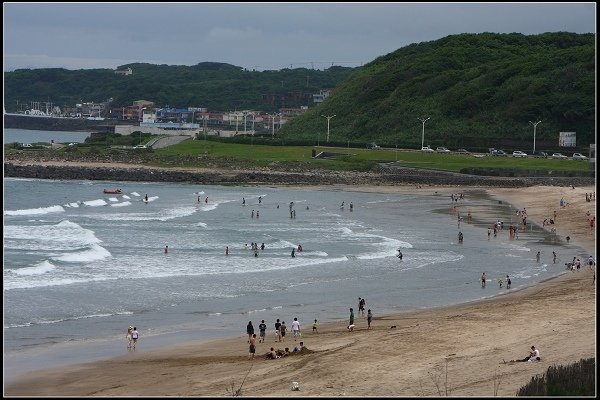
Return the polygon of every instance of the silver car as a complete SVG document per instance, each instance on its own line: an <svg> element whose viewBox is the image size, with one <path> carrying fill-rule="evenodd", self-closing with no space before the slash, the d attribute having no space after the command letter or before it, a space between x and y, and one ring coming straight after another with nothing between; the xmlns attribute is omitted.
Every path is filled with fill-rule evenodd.
<svg viewBox="0 0 600 400"><path fill-rule="evenodd" d="M568 157L560 153L553 153L552 156L552 158L557 159L567 159Z"/></svg>
<svg viewBox="0 0 600 400"><path fill-rule="evenodd" d="M572 158L574 160L586 160L589 158L579 153L573 153Z"/></svg>

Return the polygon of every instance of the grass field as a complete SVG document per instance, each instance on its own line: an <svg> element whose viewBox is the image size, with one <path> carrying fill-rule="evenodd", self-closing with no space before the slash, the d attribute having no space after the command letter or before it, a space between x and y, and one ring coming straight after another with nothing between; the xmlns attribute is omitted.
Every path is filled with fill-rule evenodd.
<svg viewBox="0 0 600 400"><path fill-rule="evenodd" d="M589 169L588 162L568 159L516 158L510 156L506 157L478 156L471 154L449 153L451 154L429 153L414 150L398 149L379 149L375 150L352 148L300 146L276 146L232 144L200 140L187 140L176 145L154 151L158 154L173 155L207 155L213 157L228 157L254 163L258 166L265 166L275 163L281 164L302 162L314 167L338 170L355 170L362 171L371 169L375 164L392 162L400 166L436 169L457 172L465 168L501 168L537 170L585 171ZM312 153L314 149L317 154L323 151L341 155L333 160L312 159Z"/></svg>
<svg viewBox="0 0 600 400"><path fill-rule="evenodd" d="M329 170L366 171L372 170L378 163L393 163L398 166L434 169L454 172L458 172L466 168L503 169L538 171L589 171L589 162L569 159L534 158L496 157L480 154L440 153L428 153L410 149L372 149L313 146L274 146L251 144L239 144L205 140L194 140L190 139L166 148L152 150L124 148L120 145L109 150L106 144L98 143L92 146L85 144L77 145L75 149L66 147L59 150L33 149L19 150L5 144L5 154L21 151L31 152L44 151L55 153L67 152L74 153L116 154L148 155L146 164L158 166L199 167L214 165L210 160L219 160L218 165L228 165L234 167L236 163L248 167L320 168ZM335 159L313 159L313 151L316 155L321 152L336 153Z"/></svg>

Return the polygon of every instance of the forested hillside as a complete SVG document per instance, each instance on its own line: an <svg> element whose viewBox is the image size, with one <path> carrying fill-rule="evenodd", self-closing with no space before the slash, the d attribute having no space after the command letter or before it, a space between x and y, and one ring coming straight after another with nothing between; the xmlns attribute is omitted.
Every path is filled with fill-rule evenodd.
<svg viewBox="0 0 600 400"><path fill-rule="evenodd" d="M323 142L327 128L327 120L321 116L337 115L330 122L330 141L340 144L359 141L376 141L379 145L421 147L423 123L418 119L431 117L425 124L425 145L461 147L485 147L491 144L528 149L533 141L533 126L528 121L543 121L537 126L536 140L556 147L560 131L576 131L578 146L595 142L595 36L591 34L576 34L560 32L529 36L518 34L465 34L449 36L435 41L413 44L381 57L353 72L321 106L286 124L281 132L288 138L297 137L316 138L318 134Z"/></svg>
<svg viewBox="0 0 600 400"><path fill-rule="evenodd" d="M547 145L556 148L560 131L576 131L578 147L595 143L595 35L558 32L535 35L485 33L453 35L434 41L408 45L358 68L332 67L324 71L308 69L284 69L277 71L249 71L229 64L203 63L193 66L134 64L122 66L132 68L134 75L122 76L109 69L81 70L50 69L18 70L4 74L5 110L17 110L17 102L50 101L59 106L84 101L103 101L113 97L111 107L120 107L141 99L153 101L159 106L186 107L206 107L212 111L253 109L271 112L283 107L311 106L309 111L285 124L277 134L288 142L324 142L327 131L327 116L335 115L330 121L330 144L363 143L374 141L384 146L420 147L423 125L419 119L430 118L425 125L425 145L472 148L501 147L528 149L533 141L533 126L528 121L543 121L536 127L536 139L541 147ZM312 95L322 89L336 87L336 92L319 105L312 102Z"/></svg>
<svg viewBox="0 0 600 400"><path fill-rule="evenodd" d="M351 73L352 68L334 66L326 70L317 70L302 68L273 71L249 71L233 65L220 63L201 63L194 66L184 66L141 64L130 64L122 66L118 69L132 68L133 74L128 76L116 75L112 69L74 70L58 69L23 69L4 73L4 98L6 111L18 111L17 103L27 103L31 101L50 101L59 106L67 105L71 106L82 101L103 102L112 97L111 107L130 106L134 100L152 100L157 106L186 107L205 107L212 111L224 111L248 109L274 111L282 107L296 107L312 104L312 95L324 88L333 88Z"/></svg>

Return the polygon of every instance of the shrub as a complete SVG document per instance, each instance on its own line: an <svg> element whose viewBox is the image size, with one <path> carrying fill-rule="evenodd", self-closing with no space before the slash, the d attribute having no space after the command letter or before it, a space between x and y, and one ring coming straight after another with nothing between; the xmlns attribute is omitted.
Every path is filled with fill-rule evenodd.
<svg viewBox="0 0 600 400"><path fill-rule="evenodd" d="M529 383L519 389L516 396L595 396L596 389L595 382L595 358L583 359L567 366L550 366L542 377L534 376Z"/></svg>

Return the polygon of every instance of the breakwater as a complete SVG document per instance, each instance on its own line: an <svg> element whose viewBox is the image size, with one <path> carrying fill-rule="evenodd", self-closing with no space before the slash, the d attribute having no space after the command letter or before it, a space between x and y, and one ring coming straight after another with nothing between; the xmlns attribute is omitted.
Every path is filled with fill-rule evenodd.
<svg viewBox="0 0 600 400"><path fill-rule="evenodd" d="M69 161L59 165L15 163L4 160L4 177L11 177L48 179L165 182L187 182L197 184L229 184L284 185L329 185L333 184L352 185L390 185L399 184L459 186L516 187L524 187L536 185L561 186L595 185L595 178L587 177L492 177L408 168L399 168L389 171L362 172L313 170L309 171L281 171L268 169L256 170L243 170L216 168L212 169L203 168L191 169L147 167L134 164L125 167L121 166L91 164L87 165L80 163L69 165Z"/></svg>
<svg viewBox="0 0 600 400"><path fill-rule="evenodd" d="M132 121L122 121L113 119L97 120L90 120L83 118L63 118L41 117L32 117L23 115L5 114L3 118L4 120L4 128L36 130L63 131L87 131L110 132L114 132L114 126L124 124L132 124Z"/></svg>

